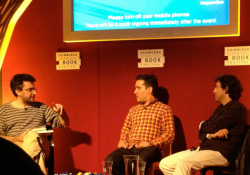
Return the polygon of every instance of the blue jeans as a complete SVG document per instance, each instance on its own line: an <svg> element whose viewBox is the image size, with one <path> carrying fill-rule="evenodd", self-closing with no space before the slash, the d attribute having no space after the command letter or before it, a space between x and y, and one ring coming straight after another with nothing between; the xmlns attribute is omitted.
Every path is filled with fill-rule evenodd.
<svg viewBox="0 0 250 175"><path fill-rule="evenodd" d="M158 147L151 146L142 148L137 148L134 146L133 148L129 149L120 148L114 151L106 157L105 161L113 161L112 172L113 175L124 175L125 173L125 167L124 162L123 155L139 155L140 160L144 160L146 162L146 166L145 171L147 171L148 167L154 162L158 162L162 159L162 155L161 152Z"/></svg>

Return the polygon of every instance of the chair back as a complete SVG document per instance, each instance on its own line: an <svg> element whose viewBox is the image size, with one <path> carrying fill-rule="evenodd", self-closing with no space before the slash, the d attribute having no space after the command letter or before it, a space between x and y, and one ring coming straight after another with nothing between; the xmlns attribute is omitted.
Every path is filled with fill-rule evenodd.
<svg viewBox="0 0 250 175"><path fill-rule="evenodd" d="M162 156L163 158L168 156L172 154L172 144L167 144L169 145L164 146L163 151L162 149L163 153Z"/></svg>
<svg viewBox="0 0 250 175"><path fill-rule="evenodd" d="M248 165L248 163L250 160L250 129L250 125L248 125L244 141L242 146L239 152L235 161L235 171L237 175L244 175L250 173L250 169Z"/></svg>
<svg viewBox="0 0 250 175"><path fill-rule="evenodd" d="M227 174L245 175L250 174L250 168L248 165L248 164L250 160L250 125L247 125L246 131L245 133L245 137L242 145L235 160L235 164L227 167L223 167L215 166L207 167L201 170L200 173L201 175L205 175L208 170L210 170L214 171L214 174L219 174L223 172L227 172Z"/></svg>
<svg viewBox="0 0 250 175"><path fill-rule="evenodd" d="M149 168L148 167L147 175L154 175L154 172L155 170L160 171L159 166L159 162L153 162ZM172 144L171 144L164 146L163 151L163 155L162 155L163 157L162 158L166 157L172 154Z"/></svg>
<svg viewBox="0 0 250 175"><path fill-rule="evenodd" d="M46 138L49 140L50 146L50 152L48 160L45 162L46 164L47 169L48 167L48 175L54 175L54 146L53 137L53 133L51 134Z"/></svg>

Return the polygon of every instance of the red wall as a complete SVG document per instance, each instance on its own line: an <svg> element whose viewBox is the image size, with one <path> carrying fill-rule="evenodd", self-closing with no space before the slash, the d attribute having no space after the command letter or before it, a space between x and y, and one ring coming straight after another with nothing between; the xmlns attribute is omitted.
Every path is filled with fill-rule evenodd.
<svg viewBox="0 0 250 175"><path fill-rule="evenodd" d="M224 67L224 60L228 58L224 56L224 47L237 46L250 46L249 26L250 2L246 0L241 0L241 36L237 37L189 39L134 41L98 42L88 43L64 43L62 36L62 0L51 0L34 0L19 20L14 31L2 68L3 82L3 103L14 99L9 87L9 82L12 76L17 73L30 73L37 79L36 85L38 89L37 100L49 105L54 102L63 104L68 117L69 127L65 129L57 129L54 134L55 148L55 173L87 171L101 172L101 161L112 151L117 148L121 128L129 108L137 104L134 94L133 95L136 74L153 73L158 77L159 85L167 88L169 95L169 105L172 109L176 119L176 130L177 136L174 146L174 151L178 151L198 145L199 141L197 137L199 123L209 117L218 104L214 100L213 90L214 86L213 78L222 74L234 74L241 80L244 88L241 100L249 110L250 106L250 97L249 88L250 66L238 66ZM166 60L164 68L150 68L138 69L137 65L138 61L137 54L138 49L163 49ZM82 61L81 70L56 70L56 52L73 52L80 51Z"/></svg>

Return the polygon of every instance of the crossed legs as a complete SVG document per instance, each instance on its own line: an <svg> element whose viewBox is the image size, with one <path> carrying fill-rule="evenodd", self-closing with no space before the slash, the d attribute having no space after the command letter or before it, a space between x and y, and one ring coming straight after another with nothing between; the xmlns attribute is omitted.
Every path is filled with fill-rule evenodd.
<svg viewBox="0 0 250 175"><path fill-rule="evenodd" d="M50 147L49 148L49 143L46 137L43 136L38 134L36 131L31 131L26 134L22 143L15 143L24 150L40 167L44 174L47 174L45 164L45 160L49 157L45 157L49 155Z"/></svg>
<svg viewBox="0 0 250 175"><path fill-rule="evenodd" d="M161 160L159 167L164 174L165 175L191 175L195 174L195 172L209 166L229 166L229 164L226 158L225 158L217 151L208 150L204 150L200 151L198 149L193 151L188 150L176 153Z"/></svg>

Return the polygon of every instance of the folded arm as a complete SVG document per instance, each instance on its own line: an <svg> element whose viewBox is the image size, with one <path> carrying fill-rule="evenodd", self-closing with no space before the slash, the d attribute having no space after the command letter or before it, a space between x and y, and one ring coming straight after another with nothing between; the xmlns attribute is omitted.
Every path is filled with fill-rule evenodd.
<svg viewBox="0 0 250 175"><path fill-rule="evenodd" d="M235 108L232 108L225 111L220 115L218 115L215 117L210 117L209 119L202 123L201 127L201 131L206 133L213 134L217 132L222 129L228 129L235 125L236 124L243 120L243 110L239 107Z"/></svg>
<svg viewBox="0 0 250 175"><path fill-rule="evenodd" d="M223 109L224 111L221 112L222 108L217 108L214 113L209 119L204 122L200 123L199 139L203 141L206 139L210 139L214 138L221 139L227 139L229 134L230 134L230 129L236 125L237 124L245 120L244 116L245 117L246 116L245 112L246 110L240 106L235 106L237 107L231 107L228 109Z"/></svg>

